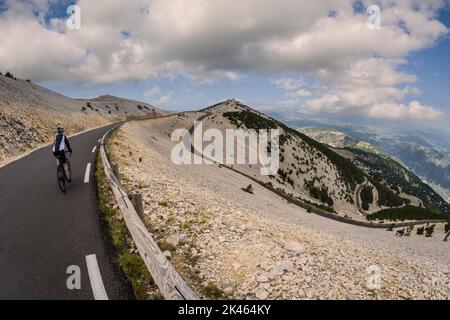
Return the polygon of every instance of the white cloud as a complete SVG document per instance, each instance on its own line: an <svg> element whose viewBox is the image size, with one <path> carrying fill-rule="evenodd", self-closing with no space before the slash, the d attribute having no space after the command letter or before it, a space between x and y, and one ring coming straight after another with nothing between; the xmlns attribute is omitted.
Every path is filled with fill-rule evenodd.
<svg viewBox="0 0 450 320"><path fill-rule="evenodd" d="M441 0L402 0L382 1L382 30L374 31L366 27L366 15L353 12L352 1L342 0L317 1L301 0L280 0L275 3L271 0L189 0L133 0L129 1L115 0L78 1L82 16L82 30L67 31L63 19L53 19L50 24L45 24L44 15L53 0L16 1L8 0L8 10L0 14L0 68L12 70L17 75L35 80L78 81L85 83L108 83L126 80L142 80L161 76L172 77L179 75L210 82L220 78L239 79L247 73L276 75L287 72L305 75L330 88L319 97L301 83L282 81L274 84L298 97L315 99L326 103L332 95L353 103L346 111L352 111L357 98L362 105L367 99L362 95L347 96L351 85L358 92L371 89L382 92L413 84L417 76L400 71L410 53L431 46L441 36L448 33L448 29L436 19L436 12L446 3ZM331 103L325 110L337 108L336 103ZM409 104L402 104L410 111L414 108ZM401 106L401 100L389 100ZM334 17L328 16L331 11L337 12ZM124 30L128 33L128 38L121 35ZM345 106L340 104L339 110L344 112ZM317 101L310 105L319 105Z"/></svg>
<svg viewBox="0 0 450 320"><path fill-rule="evenodd" d="M170 92L169 94L161 96L159 99L159 103L162 105L171 103L173 102L172 95Z"/></svg>
<svg viewBox="0 0 450 320"><path fill-rule="evenodd" d="M284 77L272 81L273 84L282 89L286 91L293 91L297 90L305 85L305 84L304 80L285 77Z"/></svg>
<svg viewBox="0 0 450 320"><path fill-rule="evenodd" d="M414 101L406 105L402 104L390 103L385 103L377 105L373 105L369 110L369 115L375 118L398 120L434 120L439 119L444 117L443 113L429 106L423 106L419 101Z"/></svg>
<svg viewBox="0 0 450 320"><path fill-rule="evenodd" d="M155 95L159 94L161 90L160 89L158 86L154 86L156 87L153 87L147 90L144 94L144 96L149 97L155 96Z"/></svg>
<svg viewBox="0 0 450 320"><path fill-rule="evenodd" d="M311 97L313 94L314 93L310 91L305 89L300 89L288 94L294 97Z"/></svg>
<svg viewBox="0 0 450 320"><path fill-rule="evenodd" d="M333 113L336 114L345 114L360 115L383 119L398 120L424 120L439 119L443 117L443 113L429 106L423 106L419 101L413 101L407 105L400 102L407 96L417 94L417 88L408 88L400 89L393 87L381 87L369 88L365 87L357 88L351 87L345 88L341 88L330 91L317 98L309 100L304 107L306 111Z"/></svg>

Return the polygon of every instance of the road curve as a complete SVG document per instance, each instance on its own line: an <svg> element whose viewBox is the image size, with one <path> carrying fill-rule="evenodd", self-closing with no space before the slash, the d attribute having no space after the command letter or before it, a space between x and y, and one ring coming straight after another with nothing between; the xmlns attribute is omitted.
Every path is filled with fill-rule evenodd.
<svg viewBox="0 0 450 320"><path fill-rule="evenodd" d="M435 223L444 223L447 221L439 220L420 220L409 222L378 223L355 220L344 217L328 212L316 207L314 207L296 198L292 197L284 192L274 188L256 178L246 174L234 168L225 164L220 164L220 166L239 174L253 181L262 187L291 203L303 209L307 209L310 212L329 219L344 223L366 228L377 229L398 228ZM194 123L188 128L188 132L183 139L184 147L193 154L203 158L213 163L218 163L213 159L211 159L204 155L193 146L191 138L196 128ZM360 211L360 193L365 184L363 184L358 186L355 192L356 198L356 205L360 214L365 215L364 212ZM194 122L200 122L212 113L206 113L200 117Z"/></svg>
<svg viewBox="0 0 450 320"><path fill-rule="evenodd" d="M365 215L365 213L363 209L362 210L361 197L361 193L366 184L364 183L357 186L355 192L355 198L356 208L359 214L363 216Z"/></svg>
<svg viewBox="0 0 450 320"><path fill-rule="evenodd" d="M130 288L119 268L114 262L115 258L113 248L105 233L100 213L98 209L94 178L95 162L99 141L104 133L116 125L110 125L69 138L74 152L71 161L73 173L73 181L66 195L60 192L56 179L56 163L51 152L51 147L46 147L10 164L0 168L0 299L43 299L48 300L61 299L65 300L78 299L128 299L133 298ZM80 271L81 288L68 289L67 280L78 267ZM69 266L75 266L71 274L67 274ZM90 170L86 172L90 162Z"/></svg>

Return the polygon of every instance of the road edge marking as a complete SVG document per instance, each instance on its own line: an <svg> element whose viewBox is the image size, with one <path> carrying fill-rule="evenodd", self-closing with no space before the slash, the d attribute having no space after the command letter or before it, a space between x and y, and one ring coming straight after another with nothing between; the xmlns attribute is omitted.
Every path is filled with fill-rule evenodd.
<svg viewBox="0 0 450 320"><path fill-rule="evenodd" d="M98 146L94 146L93 150L92 148L92 153L94 153L96 151L97 147Z"/></svg>
<svg viewBox="0 0 450 320"><path fill-rule="evenodd" d="M97 259L95 253L90 255L86 256L86 261L88 272L90 282L92 290L95 300L109 300L104 285L100 271Z"/></svg>
<svg viewBox="0 0 450 320"><path fill-rule="evenodd" d="M90 177L90 175L91 163L88 163L86 169L84 180L84 183L89 183Z"/></svg>

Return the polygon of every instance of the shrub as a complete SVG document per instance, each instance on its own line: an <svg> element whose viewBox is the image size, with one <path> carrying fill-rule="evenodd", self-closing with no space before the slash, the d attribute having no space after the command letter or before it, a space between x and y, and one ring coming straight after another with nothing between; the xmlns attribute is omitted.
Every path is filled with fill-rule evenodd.
<svg viewBox="0 0 450 320"><path fill-rule="evenodd" d="M432 237L433 234L435 229L435 225L433 225L435 224L431 225L425 228L425 236L428 237Z"/></svg>
<svg viewBox="0 0 450 320"><path fill-rule="evenodd" d="M219 299L223 298L224 294L222 290L215 285L214 283L210 282L209 282L202 290L204 294L207 298L214 299Z"/></svg>
<svg viewBox="0 0 450 320"><path fill-rule="evenodd" d="M414 226L411 226L407 228L406 227L405 236L410 236L413 230L414 230Z"/></svg>
<svg viewBox="0 0 450 320"><path fill-rule="evenodd" d="M192 225L192 221L186 221L182 223L181 227L183 230L187 230L191 229Z"/></svg>
<svg viewBox="0 0 450 320"><path fill-rule="evenodd" d="M156 244L158 244L158 246L162 252L168 251L172 253L173 254L176 250L176 249L173 245L168 243L165 241L160 241Z"/></svg>
<svg viewBox="0 0 450 320"><path fill-rule="evenodd" d="M167 201L159 201L158 204L159 205L163 207L168 207L168 205Z"/></svg>
<svg viewBox="0 0 450 320"><path fill-rule="evenodd" d="M15 79L15 77L12 73L11 74L8 70L5 74L6 77L11 79Z"/></svg>
<svg viewBox="0 0 450 320"><path fill-rule="evenodd" d="M445 232L450 232L450 222L448 222L445 226Z"/></svg>
<svg viewBox="0 0 450 320"><path fill-rule="evenodd" d="M314 186L309 185L307 189L309 189L311 197L312 197L319 200L323 203L325 203L330 207L332 207L334 203L333 199L329 196L328 190L326 187L318 188Z"/></svg>
<svg viewBox="0 0 450 320"><path fill-rule="evenodd" d="M400 229L402 230L398 230L396 233L397 236L403 236L405 233L405 229Z"/></svg>
<svg viewBox="0 0 450 320"><path fill-rule="evenodd" d="M416 235L423 235L425 230L425 227L422 227L418 228L416 233L418 234Z"/></svg>
<svg viewBox="0 0 450 320"><path fill-rule="evenodd" d="M250 185L249 185L245 188L241 188L242 191L243 189L243 191L248 193L253 194L253 187L251 183Z"/></svg>

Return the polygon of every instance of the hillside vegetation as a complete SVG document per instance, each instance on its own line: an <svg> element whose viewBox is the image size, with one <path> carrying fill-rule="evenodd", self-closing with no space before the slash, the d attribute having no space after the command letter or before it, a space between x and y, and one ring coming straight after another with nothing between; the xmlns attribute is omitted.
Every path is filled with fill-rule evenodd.
<svg viewBox="0 0 450 320"><path fill-rule="evenodd" d="M353 149L349 149L355 157L354 163L369 174L377 182L384 185L389 188L397 194L404 193L415 197L419 199L424 207L434 212L450 214L450 205L429 186L420 180L417 176L393 159L352 148Z"/></svg>
<svg viewBox="0 0 450 320"><path fill-rule="evenodd" d="M322 160L331 168L326 168L322 175L316 175L308 179L304 179L304 183L301 187L309 191L311 197L330 207L334 205L336 198L349 204L354 205L353 194L357 186L367 181L373 187L365 190L365 197L373 200L373 190L377 191L377 204L381 207L399 207L409 203L408 199L403 199L397 194L357 167L349 160L322 144L272 118L267 117L247 107L236 111L223 112L223 116L238 128L244 127L248 129L273 129L278 128L283 131L280 137L280 147L282 167L278 173L279 178L294 189L299 186L295 182L303 178L305 173L310 171L317 172ZM337 179L345 186L341 190L329 191L335 188L323 182L325 176L333 172L336 168ZM299 156L301 150L309 153L309 160ZM305 166L307 170L297 170L298 165ZM364 206L368 208L368 202L364 201ZM289 153L293 153L293 157L289 157ZM291 158L289 162L285 160Z"/></svg>

